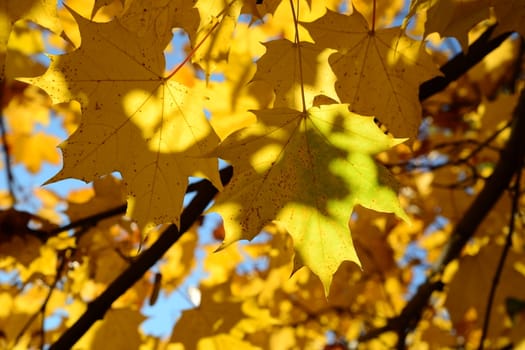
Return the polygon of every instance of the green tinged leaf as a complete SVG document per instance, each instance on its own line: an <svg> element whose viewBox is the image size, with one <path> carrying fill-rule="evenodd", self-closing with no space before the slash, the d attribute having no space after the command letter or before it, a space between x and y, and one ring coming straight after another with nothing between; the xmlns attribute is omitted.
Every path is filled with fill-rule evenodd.
<svg viewBox="0 0 525 350"><path fill-rule="evenodd" d="M305 113L288 109L278 109L257 111L258 123L230 135L219 147L218 155L234 165L234 176L231 183L219 197L211 210L220 213L225 222L226 235L224 246L240 239L252 239L267 224L275 219L283 223L293 238L296 253L295 270L306 265L320 278L327 294L334 273L343 261L348 260L360 264L348 228L348 223L353 207L358 204L377 211L394 213L400 217L407 218L398 203L396 182L386 169L374 161L373 156L403 141L383 134L374 123L372 117L365 117L349 112L347 104L313 107Z"/></svg>

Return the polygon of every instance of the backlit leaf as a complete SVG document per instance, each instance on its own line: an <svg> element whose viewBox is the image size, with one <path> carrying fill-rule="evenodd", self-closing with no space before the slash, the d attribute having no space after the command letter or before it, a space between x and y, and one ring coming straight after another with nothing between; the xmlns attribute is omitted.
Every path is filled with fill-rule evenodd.
<svg viewBox="0 0 525 350"><path fill-rule="evenodd" d="M330 56L329 62L337 77L335 88L342 102L349 103L352 111L365 115L375 115L395 136L415 138L421 119L421 109L418 98L419 84L439 74L437 68L421 43L404 35L399 28L393 28L371 31L362 15L356 11L349 16L327 10L326 15L311 23L304 24L318 45L339 50Z"/></svg>
<svg viewBox="0 0 525 350"><path fill-rule="evenodd" d="M128 192L128 214L143 226L169 222L178 224L188 175L209 177L216 186L220 187L215 159L197 158L217 145L218 139L205 118L201 104L202 94L192 90L174 80L163 78L164 60L162 43L155 40L146 40L129 31L116 20L109 23L93 23L75 14L83 38L81 46L76 50L61 56L52 56L51 66L42 77L28 80L47 91L55 103L77 100L81 103L83 115L79 129L61 146L64 156L64 168L50 181L56 181L71 177L89 181L118 170L122 175Z"/></svg>
<svg viewBox="0 0 525 350"><path fill-rule="evenodd" d="M239 239L253 239L266 224L275 219L281 222L292 236L296 253L296 269L306 265L320 277L327 292L330 285L332 276L343 261L347 260L359 263L347 226L353 207L358 204L371 209L386 212L394 212L399 216L405 218L396 196L396 183L387 170L374 162L373 155L401 142L385 135L377 128L370 117L364 117L348 112L348 105L331 105L312 108L305 113L288 109L279 109L256 111L259 122L229 136L219 147L218 154L234 165L234 178L211 210L219 213L223 217L226 233L225 246Z"/></svg>

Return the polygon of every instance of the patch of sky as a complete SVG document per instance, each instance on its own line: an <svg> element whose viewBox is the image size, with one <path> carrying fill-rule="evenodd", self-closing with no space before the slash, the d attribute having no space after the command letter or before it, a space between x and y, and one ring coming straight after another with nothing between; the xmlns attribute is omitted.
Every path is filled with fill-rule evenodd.
<svg viewBox="0 0 525 350"><path fill-rule="evenodd" d="M198 306L194 301L191 293L196 287L200 279L192 277L196 273L193 273L175 290L171 293L160 292L156 303L152 305L145 303L141 311L147 318L141 325L142 330L147 334L162 338L166 338L170 335L175 324L181 316L184 310L192 309Z"/></svg>
<svg viewBox="0 0 525 350"><path fill-rule="evenodd" d="M197 77L201 80L211 81L218 82L224 82L225 80L225 75L221 72L207 74L202 70L197 70Z"/></svg>
<svg viewBox="0 0 525 350"><path fill-rule="evenodd" d="M432 124L433 120L431 117L430 117L423 118L418 130L418 134L417 137L419 141L424 140L428 138L430 133L430 128Z"/></svg>
<svg viewBox="0 0 525 350"><path fill-rule="evenodd" d="M338 11L344 13L348 13L350 9L349 4L351 3L348 1L341 1L338 7Z"/></svg>
<svg viewBox="0 0 525 350"><path fill-rule="evenodd" d="M396 26L401 25L405 18L408 14L409 10L410 0L405 0L402 9L397 15L393 22L393 26Z"/></svg>
<svg viewBox="0 0 525 350"><path fill-rule="evenodd" d="M252 23L253 18L254 17L250 14L241 13L239 17L238 18L238 22L243 23L248 23L248 24Z"/></svg>
<svg viewBox="0 0 525 350"><path fill-rule="evenodd" d="M17 270L10 270L12 271L6 270L0 270L0 285L5 285L7 284L12 285L16 284L20 281L19 276L19 271Z"/></svg>
<svg viewBox="0 0 525 350"><path fill-rule="evenodd" d="M426 41L425 43L428 48L434 51L447 52L454 55L462 51L461 45L459 43L455 38L451 37L447 37L442 40L438 46L433 41ZM403 21L408 14L410 7L411 0L405 0L404 4L403 9L396 17L394 24L397 25L401 25ZM412 31L416 24L416 16L411 16L413 17L409 18L406 27L407 29L406 34L416 40L423 40L424 38L420 36L414 36Z"/></svg>
<svg viewBox="0 0 525 350"><path fill-rule="evenodd" d="M405 253L399 263L401 267L405 267L413 261L417 261L420 262L412 267L413 278L408 287L405 297L408 300L414 295L421 284L425 282L428 269L430 266L427 259L427 251L419 246L417 242L413 242L408 245ZM438 214L432 223L430 223L424 232L424 236L430 235L435 231L443 229L449 222L447 218Z"/></svg>
<svg viewBox="0 0 525 350"><path fill-rule="evenodd" d="M189 193L184 196L183 203L184 207L185 207L195 198L196 194L196 192L191 192L193 193Z"/></svg>
<svg viewBox="0 0 525 350"><path fill-rule="evenodd" d="M42 54L36 55L37 61L47 66L51 62L47 54L58 55L62 55L66 52L60 47L51 44L51 38L57 36L46 29L41 30L43 34L44 44L44 50L46 54ZM61 37L59 40L63 40Z"/></svg>
<svg viewBox="0 0 525 350"><path fill-rule="evenodd" d="M206 119L208 119L208 121L211 117L211 112L207 109L203 109Z"/></svg>
<svg viewBox="0 0 525 350"><path fill-rule="evenodd" d="M214 253L206 252L201 248L197 248L195 252L195 257L197 264L195 268L178 288L170 294L166 294L162 290L157 301L154 305L145 304L142 309L143 314L149 318L143 322L141 328L147 334L162 338L168 337L171 333L173 327L181 316L183 311L192 309L198 306L198 287L200 283L209 274L204 270L203 261L206 255ZM237 267L237 273L242 274L248 274L256 270L262 271L267 269L269 261L267 257L263 257L255 259L251 257L243 251L242 247L246 245L267 242L271 239L271 234L262 232L250 242L246 241L241 241L233 244L238 244L241 255L244 259ZM205 215L202 225L198 229L199 247L208 246L214 246L218 247L221 244L213 238L212 233L215 228L222 223L222 219L218 214L210 213ZM161 260L152 270L157 271L162 262Z"/></svg>
<svg viewBox="0 0 525 350"><path fill-rule="evenodd" d="M444 229L449 222L449 219L441 215L437 215L432 223L428 225L424 232L424 235L428 235L436 231Z"/></svg>
<svg viewBox="0 0 525 350"><path fill-rule="evenodd" d="M462 48L459 42L456 38L452 37L445 37L441 42L440 40L439 45L437 45L429 40L426 43L427 47L433 51L447 52L451 56L453 56L462 52Z"/></svg>
<svg viewBox="0 0 525 350"><path fill-rule="evenodd" d="M45 331L51 331L56 329L62 324L63 320L68 318L69 315L67 311L63 309L56 309L52 314L47 316L44 320L44 324L43 326Z"/></svg>
<svg viewBox="0 0 525 350"><path fill-rule="evenodd" d="M405 266L414 260L420 262L412 267L412 275L413 277L408 287L407 292L404 296L406 300L410 299L417 291L418 287L425 282L426 278L426 273L429 266L426 262L427 260L427 254L426 250L420 247L417 242L411 242L407 247L405 254L402 259L400 263L401 266Z"/></svg>
<svg viewBox="0 0 525 350"><path fill-rule="evenodd" d="M170 72L174 69L182 62L187 58L187 53L185 49L186 46L189 45L189 38L187 34L184 30L176 28L173 32L173 37L170 45L164 52L165 57L166 61L166 71ZM198 78L202 80L211 81L221 82L225 81L225 77L223 73L214 73L207 75L202 69L197 69L196 72Z"/></svg>
<svg viewBox="0 0 525 350"><path fill-rule="evenodd" d="M198 304L195 294L201 280L207 277L208 273L204 270L203 261L207 253L201 248L197 248L195 252L195 257L197 264L194 269L177 289L170 294L160 291L157 302L153 305L145 304L141 311L148 318L141 325L142 330L147 334L162 338L167 338L171 333L173 327L181 316L183 311L195 308ZM198 229L199 247L210 245L220 245L212 236L213 230L220 224L221 220L219 215L211 213L206 215L201 226ZM162 262L161 260L152 270L157 271Z"/></svg>
<svg viewBox="0 0 525 350"><path fill-rule="evenodd" d="M416 169L423 170L431 170L437 167L444 166L449 160L447 156L436 151L431 151L430 153L416 157L412 159L407 163L406 168L409 172Z"/></svg>
<svg viewBox="0 0 525 350"><path fill-rule="evenodd" d="M268 243L271 239L271 234L263 231L250 241L241 241L237 244L241 245L240 253L244 260L236 267L236 272L241 275L249 274L254 271L266 271L269 267L269 258L266 256L262 256L257 258L253 258L246 253L246 252L242 250L242 246L253 244Z"/></svg>
<svg viewBox="0 0 525 350"><path fill-rule="evenodd" d="M186 58L185 46L189 44L189 38L186 32L179 28L173 29L173 37L171 43L164 52L165 57L166 61L166 71L170 72L171 71Z"/></svg>

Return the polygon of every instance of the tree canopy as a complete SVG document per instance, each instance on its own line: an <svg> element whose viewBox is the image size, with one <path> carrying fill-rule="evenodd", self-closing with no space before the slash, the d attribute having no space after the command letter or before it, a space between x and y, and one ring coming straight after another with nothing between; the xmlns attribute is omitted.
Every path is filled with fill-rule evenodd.
<svg viewBox="0 0 525 350"><path fill-rule="evenodd" d="M0 5L0 73L2 169L5 176L0 193L0 342L5 349L358 349L525 348L525 219L522 172L525 153L525 108L524 75L525 1L499 0L275 0L4 0ZM169 333L160 332L155 310L173 309Z"/></svg>

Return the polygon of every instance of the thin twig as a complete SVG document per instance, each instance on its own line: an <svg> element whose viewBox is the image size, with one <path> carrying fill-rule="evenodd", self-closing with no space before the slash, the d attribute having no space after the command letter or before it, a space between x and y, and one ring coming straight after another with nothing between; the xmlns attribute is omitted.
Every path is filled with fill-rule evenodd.
<svg viewBox="0 0 525 350"><path fill-rule="evenodd" d="M77 220L70 223L53 229L45 232L46 236L44 237L49 238L62 232L70 230L75 228L89 226L95 226L99 222L104 219L110 218L110 217L118 215L123 215L126 211L127 205L125 204L118 207L99 213Z"/></svg>
<svg viewBox="0 0 525 350"><path fill-rule="evenodd" d="M510 119L505 125L495 131L483 141L472 140L470 139L453 141L448 143L443 143L433 146L432 153L438 149L449 147L459 147L460 144L471 143L477 146L467 155L457 159L442 163L417 166L413 160L409 160L396 163L384 163L382 164L388 168L399 167L406 167L411 166L409 170L422 169L431 171L434 170L449 166L457 166L466 163L484 149L491 149L501 151L500 149L494 149L489 145L493 141L504 131L510 126L511 122Z"/></svg>
<svg viewBox="0 0 525 350"><path fill-rule="evenodd" d="M293 17L294 24L295 28L295 42L297 49L299 72L300 84L303 112L306 112L307 107L306 104L304 86L303 69L303 65L301 48L301 44L300 40L298 27L299 19L298 20L299 12L299 1L297 4L297 12L293 4L293 0L290 0L290 5Z"/></svg>
<svg viewBox="0 0 525 350"><path fill-rule="evenodd" d="M514 191L511 214L509 221L509 231L507 234L506 240L499 260L497 268L493 277L493 282L492 282L486 307L481 337L478 349L482 350L484 346L484 342L487 336L493 302L495 295L505 263L507 257L512 244L512 237L515 227L515 219L519 211L520 187L522 171L522 166L520 165L516 172L517 173L516 180L514 187ZM524 163L522 159L520 163Z"/></svg>
<svg viewBox="0 0 525 350"><path fill-rule="evenodd" d="M58 282L59 281L67 260L65 256L66 251L61 251L59 255L59 265L57 266L56 273L54 279L52 283L49 287L49 290L42 304L38 310L29 318L22 328L18 333L14 340L13 349L24 334L29 328L35 320L41 313L42 317L41 342L40 348L43 350L45 345L44 336L44 325L46 308L52 294L55 289Z"/></svg>
<svg viewBox="0 0 525 350"><path fill-rule="evenodd" d="M13 173L12 174L10 151L7 138L7 131L3 114L3 108L7 101L4 101L4 91L6 87L6 83L5 79L0 79L0 108L2 112L0 115L0 129L2 145L3 155L5 165L5 169L7 178L7 182L9 193L13 200L16 201L15 190L15 185Z"/></svg>

